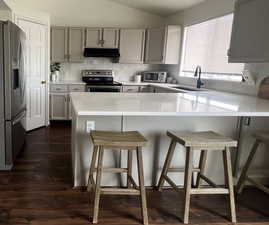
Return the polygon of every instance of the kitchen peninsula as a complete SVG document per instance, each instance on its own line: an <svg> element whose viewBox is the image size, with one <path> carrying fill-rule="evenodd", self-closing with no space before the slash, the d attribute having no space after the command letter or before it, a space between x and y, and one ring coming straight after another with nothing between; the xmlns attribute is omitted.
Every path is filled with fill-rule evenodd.
<svg viewBox="0 0 269 225"><path fill-rule="evenodd" d="M153 186L157 183L167 151L170 139L166 135L166 130L188 130L195 131L212 130L221 134L237 138L238 125L240 120L245 117L249 117L253 118L251 125L248 130L257 128L268 130L266 123L269 119L269 101L243 95L236 95L227 93L211 91L196 91L198 92L175 93L109 93L71 93L72 109L72 157L74 181L74 186L85 186L87 181L92 151L92 147L87 129L87 120L98 130L125 131L138 130L150 141L143 152L145 176L145 184L148 186ZM211 178L218 184L223 184L222 163L221 158L213 153L208 158L207 174ZM104 167L125 166L123 158L127 157L124 153L111 151L105 155L104 162ZM104 174L102 181L103 185L110 186L115 186L124 184L125 179L119 175ZM184 166L185 156L185 152L177 149L175 157L179 160L173 163L175 167ZM178 185L183 185L184 174L171 176ZM199 153L196 153L194 163L198 165ZM216 163L220 168L216 169Z"/></svg>

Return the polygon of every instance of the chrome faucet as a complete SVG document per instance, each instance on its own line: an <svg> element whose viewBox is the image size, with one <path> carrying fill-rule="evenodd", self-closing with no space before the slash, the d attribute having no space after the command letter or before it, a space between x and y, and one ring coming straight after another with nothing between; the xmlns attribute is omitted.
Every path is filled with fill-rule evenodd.
<svg viewBox="0 0 269 225"><path fill-rule="evenodd" d="M198 77L197 84L197 88L200 89L204 84L201 79L201 77L202 71L201 66L197 66L195 72L194 77Z"/></svg>

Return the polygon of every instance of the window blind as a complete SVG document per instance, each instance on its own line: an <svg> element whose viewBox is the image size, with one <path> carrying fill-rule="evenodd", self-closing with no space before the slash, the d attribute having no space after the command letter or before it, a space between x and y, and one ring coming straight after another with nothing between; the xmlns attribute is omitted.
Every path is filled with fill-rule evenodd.
<svg viewBox="0 0 269 225"><path fill-rule="evenodd" d="M189 26L185 28L184 49L183 59L182 66L181 70L184 76L193 76L196 66L201 65L203 74L210 78L226 77L233 76L237 76L240 81L242 72L244 69L244 64L234 64L228 63L228 59L227 52L229 48L231 36L233 19L233 13L219 18L214 19L201 23Z"/></svg>

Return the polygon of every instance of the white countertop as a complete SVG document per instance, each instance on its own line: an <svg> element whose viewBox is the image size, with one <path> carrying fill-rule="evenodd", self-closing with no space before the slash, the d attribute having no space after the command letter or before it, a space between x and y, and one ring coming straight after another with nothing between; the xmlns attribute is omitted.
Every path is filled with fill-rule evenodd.
<svg viewBox="0 0 269 225"><path fill-rule="evenodd" d="M75 113L79 116L91 116L89 115L111 116L115 115L119 116L269 116L269 100L265 100L254 97L243 95L238 95L221 92L209 91L199 91L201 92L178 93L95 93L71 93L71 98Z"/></svg>
<svg viewBox="0 0 269 225"><path fill-rule="evenodd" d="M73 85L71 84L76 85L85 85L86 83L82 81L70 80L62 80L64 81L50 82L50 85Z"/></svg>

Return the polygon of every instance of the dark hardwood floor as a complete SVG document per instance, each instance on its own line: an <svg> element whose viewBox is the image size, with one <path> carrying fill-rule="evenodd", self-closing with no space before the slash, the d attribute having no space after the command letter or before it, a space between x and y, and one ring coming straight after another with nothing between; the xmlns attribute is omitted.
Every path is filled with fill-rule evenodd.
<svg viewBox="0 0 269 225"><path fill-rule="evenodd" d="M13 170L9 172L0 172L0 224L25 225L25 224L38 225L85 225L90 224L89 215L92 214L92 197L85 191L72 189L71 152L70 142L71 138L70 126L63 123L57 123L48 128L43 128L29 133L27 137L27 142L24 150L20 155ZM141 220L139 204L138 198L134 196L105 196L101 198L101 207L99 224L105 225L115 224L119 225L130 224L140 224ZM161 193L156 191L148 191L147 195L149 212L149 221L151 225L158 224L174 225L181 224L180 219L182 205L183 194L178 194L171 190L166 190ZM222 196L201 196L191 198L190 224L201 225L224 225L231 224L228 219L228 202L226 198ZM244 225L269 225L269 196L255 189L248 189L237 199L237 213L239 224Z"/></svg>

